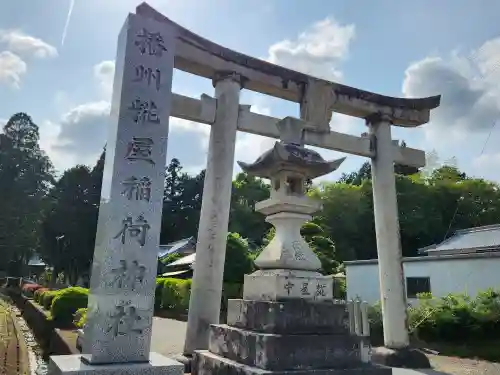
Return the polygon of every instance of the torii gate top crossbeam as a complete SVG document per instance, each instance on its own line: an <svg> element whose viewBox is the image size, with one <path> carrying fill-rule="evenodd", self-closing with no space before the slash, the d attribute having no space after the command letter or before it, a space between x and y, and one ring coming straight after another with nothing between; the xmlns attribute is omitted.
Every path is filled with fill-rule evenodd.
<svg viewBox="0 0 500 375"><path fill-rule="evenodd" d="M184 28L157 11L146 3L143 3L136 8L136 13L175 25L178 33L175 56L175 68L200 76L213 79L216 72L227 71L235 72L245 77L244 87L250 90L266 94L299 103L301 107L301 118L306 121L317 125L318 130L328 131L332 111L360 118L366 118L375 113L382 113L390 116L394 125L409 127L421 125L429 121L430 110L440 106L440 96L413 99L390 97L323 80L276 65L265 61L242 54L214 43Z"/></svg>

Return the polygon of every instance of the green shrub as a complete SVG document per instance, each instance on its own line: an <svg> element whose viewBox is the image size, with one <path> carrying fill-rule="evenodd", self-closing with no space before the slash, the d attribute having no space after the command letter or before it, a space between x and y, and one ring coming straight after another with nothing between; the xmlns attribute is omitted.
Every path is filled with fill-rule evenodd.
<svg viewBox="0 0 500 375"><path fill-rule="evenodd" d="M163 309L170 310L177 312L183 313L187 312L189 306L189 302L191 286L191 279L186 280L180 279L167 278L163 280L162 297L162 301L161 306Z"/></svg>
<svg viewBox="0 0 500 375"><path fill-rule="evenodd" d="M237 233L229 233L227 237L227 242L225 260L223 278L224 283L242 283L245 274L250 274L253 270L253 262L249 252L248 242Z"/></svg>
<svg viewBox="0 0 500 375"><path fill-rule="evenodd" d="M41 303L45 310L50 310L52 305L52 302L55 296L57 295L58 291L46 291L42 294Z"/></svg>
<svg viewBox="0 0 500 375"><path fill-rule="evenodd" d="M164 283L166 279L167 278L157 278L156 280L155 295L155 299L154 306L155 310L161 309L162 305L162 295Z"/></svg>
<svg viewBox="0 0 500 375"><path fill-rule="evenodd" d="M179 313L186 313L189 308L189 303L192 283L191 279L157 278L157 286L156 293L158 296L161 290L161 303L160 307L163 309ZM227 311L227 303L228 299L242 298L242 284L236 283L224 283L221 300L221 311ZM155 301L155 305L159 305L156 299Z"/></svg>
<svg viewBox="0 0 500 375"><path fill-rule="evenodd" d="M338 277L340 278L334 278L333 281L333 296L335 299L344 300L346 299L346 278L342 278Z"/></svg>
<svg viewBox="0 0 500 375"><path fill-rule="evenodd" d="M41 299L42 297L45 292L49 291L49 289L47 288L42 288L44 287L37 289L34 294L34 301L39 304L42 304L42 300Z"/></svg>
<svg viewBox="0 0 500 375"><path fill-rule="evenodd" d="M187 313L189 309L189 305L191 290L192 283L191 279L187 280L179 280L180 282L178 285L179 302L179 306L178 308L180 312Z"/></svg>
<svg viewBox="0 0 500 375"><path fill-rule="evenodd" d="M73 324L78 328L83 328L86 321L87 312L87 308L79 308L75 313L73 317Z"/></svg>
<svg viewBox="0 0 500 375"><path fill-rule="evenodd" d="M175 252L167 255L161 259L162 264L167 265L185 256L185 255L182 254L177 252Z"/></svg>
<svg viewBox="0 0 500 375"><path fill-rule="evenodd" d="M500 335L500 292L490 289L480 293L473 299L463 294L451 294L442 298L434 298L429 294L419 295L419 302L416 306L408 308L408 319L410 332L419 339L429 342L441 342L446 343L467 342L471 343L497 339ZM371 336L383 336L382 318L380 306L376 305L370 309Z"/></svg>
<svg viewBox="0 0 500 375"><path fill-rule="evenodd" d="M383 324L382 319L381 304L376 304L368 309L368 314L370 326L370 341L373 346L379 346L383 344Z"/></svg>
<svg viewBox="0 0 500 375"><path fill-rule="evenodd" d="M66 323L71 322L75 313L78 309L87 307L88 295L88 289L77 287L70 287L58 291L53 299L50 311L53 319L59 323Z"/></svg>

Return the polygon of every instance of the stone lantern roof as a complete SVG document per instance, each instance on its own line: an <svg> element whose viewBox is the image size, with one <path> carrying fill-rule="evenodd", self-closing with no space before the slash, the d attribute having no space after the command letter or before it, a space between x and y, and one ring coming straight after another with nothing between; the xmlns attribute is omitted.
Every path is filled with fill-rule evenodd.
<svg viewBox="0 0 500 375"><path fill-rule="evenodd" d="M292 171L304 175L305 178L312 179L329 173L336 170L345 159L346 157L332 161L325 161L320 154L314 151L295 144L284 143L281 141L275 143L274 147L267 151L262 155L253 163L248 163L237 161L242 170L255 176L270 179L282 171Z"/></svg>
<svg viewBox="0 0 500 375"><path fill-rule="evenodd" d="M271 179L276 176L282 171L295 172L307 179L313 179L320 176L325 175L336 170L345 159L346 157L332 161L326 161L318 152L304 147L303 136L305 125L303 120L287 117L276 124L280 133L280 141L275 143L273 148L265 152L253 163L237 162L244 172L263 178Z"/></svg>

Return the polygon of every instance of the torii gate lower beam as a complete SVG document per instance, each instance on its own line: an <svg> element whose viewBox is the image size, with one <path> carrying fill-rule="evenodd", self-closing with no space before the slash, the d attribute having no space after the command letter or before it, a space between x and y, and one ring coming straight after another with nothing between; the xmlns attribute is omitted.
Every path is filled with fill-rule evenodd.
<svg viewBox="0 0 500 375"><path fill-rule="evenodd" d="M311 124L305 129L305 144L344 153L373 158L376 154L371 144L370 137L360 137L333 131L325 132L316 132ZM177 94L173 94L172 101L172 116L182 119L210 125L214 124L217 105L217 100L204 94L198 99ZM251 112L251 105L240 105L237 127L238 131L279 139L278 129L274 125L282 119ZM396 143L392 145L394 162L400 164L419 168L425 166L425 152L420 150L408 147L402 147Z"/></svg>

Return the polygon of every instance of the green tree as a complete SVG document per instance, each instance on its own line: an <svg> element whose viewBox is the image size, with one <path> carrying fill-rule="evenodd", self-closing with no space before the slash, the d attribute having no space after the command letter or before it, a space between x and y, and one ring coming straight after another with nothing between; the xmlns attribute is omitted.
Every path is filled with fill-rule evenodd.
<svg viewBox="0 0 500 375"><path fill-rule="evenodd" d="M177 159L172 159L166 170L162 222L161 243L169 243L187 237L196 236L198 228L202 199L205 171L201 171L197 176L191 176L186 173L182 172L182 167L180 163Z"/></svg>
<svg viewBox="0 0 500 375"><path fill-rule="evenodd" d="M233 283L243 283L244 275L252 272L253 268L252 258L251 257L248 250L248 242L237 233L228 233L224 269L224 276L223 278L224 282Z"/></svg>
<svg viewBox="0 0 500 375"><path fill-rule="evenodd" d="M336 255L339 261L358 259L368 259L376 257L376 251L373 208L373 201L371 193L371 185L368 180L358 186L344 183L323 183L315 187L309 195L317 199L322 203L322 210L315 215L314 221L322 227L328 237L335 243Z"/></svg>
<svg viewBox="0 0 500 375"><path fill-rule="evenodd" d="M79 276L88 276L93 257L96 233L105 158L105 150L103 150L96 164L91 170L87 167L80 165L66 170L48 194L46 200L46 206L43 213L41 254L46 261L54 267L55 274L62 271L68 276L70 282L74 284Z"/></svg>
<svg viewBox="0 0 500 375"><path fill-rule="evenodd" d="M24 266L33 252L39 248L40 214L43 207L43 199L54 180L52 163L39 146L39 135L38 126L33 122L31 117L24 113L16 113L6 123L0 136L0 195L2 199L0 205L0 251L2 255L0 262L0 268L7 269L13 274L21 274Z"/></svg>
<svg viewBox="0 0 500 375"><path fill-rule="evenodd" d="M239 233L250 242L253 247L261 246L263 237L271 226L264 219L263 215L255 211L255 204L270 197L270 187L259 178L254 177L244 173L239 173L233 182L229 226L229 231Z"/></svg>
<svg viewBox="0 0 500 375"><path fill-rule="evenodd" d="M69 278L71 284L75 285L78 275L88 271L93 256L98 210L94 200L94 183L90 169L85 166L79 165L65 171L52 190L49 195L50 207L46 212L43 224L44 232L44 243L42 256L54 266L54 274L63 271Z"/></svg>

